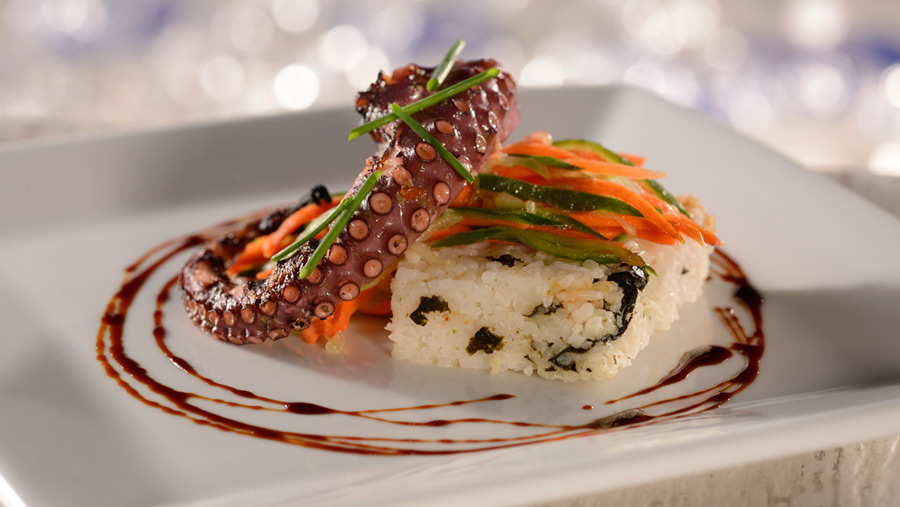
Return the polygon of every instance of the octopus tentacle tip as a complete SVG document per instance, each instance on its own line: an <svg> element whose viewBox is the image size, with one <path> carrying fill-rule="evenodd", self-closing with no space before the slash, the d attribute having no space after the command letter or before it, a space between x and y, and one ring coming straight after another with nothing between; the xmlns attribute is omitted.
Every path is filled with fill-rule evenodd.
<svg viewBox="0 0 900 507"><path fill-rule="evenodd" d="M181 273L182 296L187 313L196 325L220 340L236 343L260 343L281 338L308 328L314 319L329 319L341 302L358 298L362 287L383 274L459 195L468 184L433 147L401 121L393 121L369 133L377 145L377 153L368 159L362 174L347 195L358 193L368 174L376 170L384 172L360 207L356 209L325 255L323 263L302 280L297 276L320 243L312 239L287 258L276 263L267 278L255 281L225 271L249 243L274 232L289 215L307 205L332 201L328 188L317 184L307 198L289 208L278 211L203 245L187 262ZM469 172L475 174L520 121L515 82L502 70L496 77L413 114ZM393 103L405 106L424 97L432 69L411 64L379 75L377 81L357 96L356 107L367 123L389 113ZM492 60L456 61L443 85L450 86L499 65Z"/></svg>

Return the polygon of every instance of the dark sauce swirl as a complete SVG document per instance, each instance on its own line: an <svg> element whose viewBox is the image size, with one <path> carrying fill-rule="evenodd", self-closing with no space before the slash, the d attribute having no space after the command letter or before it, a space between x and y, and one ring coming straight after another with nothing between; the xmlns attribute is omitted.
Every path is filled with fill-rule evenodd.
<svg viewBox="0 0 900 507"><path fill-rule="evenodd" d="M202 375L185 359L174 354L166 343L168 333L163 324L164 309L178 281L177 275L168 280L156 295L152 334L161 353L183 372L216 389L227 392L246 401L235 402L177 389L156 378L126 352L124 324L136 297L151 276L164 268L177 269L172 259L187 250L263 215L266 211L224 223L199 233L167 241L150 250L126 269L122 285L109 302L102 318L96 342L97 359L111 378L132 397L153 408L223 431L329 451L376 455L443 454L465 453L579 437L677 419L720 407L756 379L765 345L761 308L763 300L736 262L719 249L712 256L712 275L735 286L733 298L749 313L753 328L745 328L733 307L712 308L735 340L727 347L712 345L688 352L677 367L653 386L607 403L640 396L682 381L698 368L723 363L736 354L744 357L744 365L737 374L699 391L627 409L581 424L545 424L526 421L474 418L414 421L382 417L387 412L424 411L476 403L494 403L515 398L509 394L499 394L449 403L353 411L336 409L304 401L285 401L258 395L248 390L220 383ZM330 415L362 418L385 424L438 428L451 425L488 424L534 428L534 433L523 436L474 439L420 438L411 434L408 438L369 437L361 435L335 435L287 431L245 422L201 407L209 404L236 407L244 410L281 412L299 417ZM142 385L154 395L146 395L136 385ZM580 405L574 409L592 410L592 405ZM672 402L690 400L673 408Z"/></svg>

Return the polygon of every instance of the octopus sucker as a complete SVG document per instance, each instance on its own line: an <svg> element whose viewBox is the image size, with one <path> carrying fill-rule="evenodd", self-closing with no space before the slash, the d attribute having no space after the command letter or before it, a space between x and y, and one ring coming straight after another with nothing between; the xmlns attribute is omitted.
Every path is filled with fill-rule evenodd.
<svg viewBox="0 0 900 507"><path fill-rule="evenodd" d="M315 319L326 320L334 314L338 304L359 298L361 288L387 271L469 184L431 145L399 119L370 132L377 145L376 153L369 158L347 195L355 195L372 172L381 171L381 177L347 223L316 268L303 280L297 276L320 243L311 239L293 255L276 263L265 280L226 272L247 244L276 230L291 213L311 203L319 203L332 199L327 189L319 185L298 205L273 213L226 236L204 244L188 260L181 273L182 296L188 316L197 326L221 340L241 344L276 340L307 328ZM476 174L500 144L520 122L515 83L510 75L502 71L496 76L412 115L472 174ZM403 107L431 95L425 87L434 69L411 64L389 73L380 73L376 81L356 97L356 108L366 123L390 113L393 102ZM494 60L457 61L444 82L447 87L499 65Z"/></svg>

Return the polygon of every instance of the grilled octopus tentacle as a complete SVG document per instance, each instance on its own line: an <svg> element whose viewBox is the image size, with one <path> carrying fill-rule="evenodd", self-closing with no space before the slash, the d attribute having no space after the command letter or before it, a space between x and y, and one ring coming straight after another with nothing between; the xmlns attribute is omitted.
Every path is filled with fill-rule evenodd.
<svg viewBox="0 0 900 507"><path fill-rule="evenodd" d="M288 215L285 211L220 239L208 243L192 256L181 273L184 303L193 322L220 339L242 344L278 339L308 326L313 318L329 318L338 302L356 299L363 285L373 280L400 257L410 243L414 242L463 190L467 182L421 137L398 120L371 133L379 148L349 192L356 193L370 172L381 170L385 172L313 273L303 281L296 278L299 271L318 243L314 240L300 249L297 254L278 263L266 280L243 281L226 276L225 269L246 243L263 234ZM413 116L474 174L520 121L514 80L503 72L498 76L414 115ZM376 82L357 96L356 107L367 122L390 112L390 103L405 105L427 96L426 85L433 69L410 65L388 75L380 74ZM498 65L492 60L457 62L445 83L450 85Z"/></svg>

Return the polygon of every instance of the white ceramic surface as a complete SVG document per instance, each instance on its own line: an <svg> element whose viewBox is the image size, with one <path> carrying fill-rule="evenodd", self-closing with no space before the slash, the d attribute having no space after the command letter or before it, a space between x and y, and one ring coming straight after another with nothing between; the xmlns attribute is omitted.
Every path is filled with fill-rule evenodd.
<svg viewBox="0 0 900 507"><path fill-rule="evenodd" d="M124 267L158 242L262 206L291 201L315 182L344 186L356 175L371 145L361 140L347 145L344 133L356 122L348 109L54 143L46 142L0 151L0 228L0 320L3 324L0 393L0 500L13 505L139 505L162 504L255 505L302 501L329 505L446 503L521 504L620 487L887 435L900 431L900 311L900 222L827 180L795 166L704 117L630 88L540 90L523 94L523 120L518 136L536 128L553 132L556 137L587 137L623 151L645 154L648 167L668 172L667 187L675 193L696 192L717 216L722 239L763 295L767 349L758 381L720 410L681 421L559 442L462 455L379 457L325 452L216 431L166 414L135 401L106 376L96 359L95 342L103 308L120 283ZM724 297L714 293L688 309L682 322L650 347L631 371L611 385L558 384L513 374L495 375L395 363L376 320L361 323L342 357L283 341L273 346L239 348L215 342L192 328L173 306L167 313L170 345L210 377L268 395L349 410L446 402L506 392L518 395L509 402L460 406L443 416L585 422L603 414L580 409L637 386L665 371L693 337L720 339L707 308ZM126 330L126 347L154 374L176 383L187 382L181 372L159 357L149 334L153 294L171 271L150 280L154 288L138 298ZM388 436L409 436L409 428L369 428L355 419L314 417L286 423L342 434L381 432ZM487 436L514 430L479 427L414 429L414 436ZM280 419L261 414L263 423L282 424Z"/></svg>

